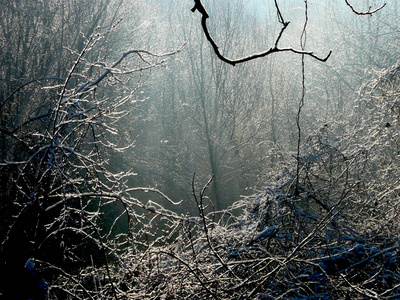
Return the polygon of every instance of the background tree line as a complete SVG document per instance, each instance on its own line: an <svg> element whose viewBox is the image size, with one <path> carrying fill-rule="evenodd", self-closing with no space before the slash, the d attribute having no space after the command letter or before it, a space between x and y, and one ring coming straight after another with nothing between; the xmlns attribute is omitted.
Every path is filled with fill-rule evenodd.
<svg viewBox="0 0 400 300"><path fill-rule="evenodd" d="M296 153L298 138L296 117L302 92L301 56L290 53L278 53L234 67L219 60L212 51L199 25L200 16L191 12L193 2L104 0L103 1L2 1L0 26L0 121L1 249L2 271L10 273L8 287L24 270L25 262L32 257L59 265L66 272L83 265L108 265L108 259L123 260L121 256L112 256L131 241L137 254L158 239L180 216L195 212L200 207L193 199L193 192L199 188L192 180L196 172L196 182L204 183L213 175L208 195L208 209L223 213L235 206L242 195L258 193L266 186L283 183L298 160L302 167L301 192L308 196L299 200L301 207L322 218L342 199L349 199L347 219L370 234L395 232L396 208L398 197L398 108L397 98L398 1L388 1L386 7L371 16L358 16L342 1L322 1L308 4L307 49L323 56L333 50L329 60L323 63L309 57L305 58L305 102L300 121L302 136L300 157ZM239 57L267 50L280 32L274 5L269 1L203 1L210 15L210 31L226 57ZM304 7L296 1L280 1L280 11L290 23L280 42L283 46L298 48L305 20ZM381 6L380 1L364 1L356 9ZM162 211L167 224L157 218L149 219L155 211ZM385 225L381 221L388 213L391 217ZM297 219L299 228L309 229ZM111 284L111 294L118 294Z"/></svg>

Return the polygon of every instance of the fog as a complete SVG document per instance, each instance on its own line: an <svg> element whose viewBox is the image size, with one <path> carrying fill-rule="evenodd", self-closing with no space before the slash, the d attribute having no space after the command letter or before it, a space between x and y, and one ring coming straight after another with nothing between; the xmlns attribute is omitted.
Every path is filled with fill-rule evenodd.
<svg viewBox="0 0 400 300"><path fill-rule="evenodd" d="M156 48L177 47L187 39L184 51L176 56L166 69L159 72L147 84L148 100L143 103L142 107L150 117L142 127L143 133L139 134L133 153L132 165L139 174L138 178L144 185L165 187L171 195L181 199L190 199L192 174L196 173L199 180L204 183L213 173L215 193L212 199L220 207L226 207L242 195L247 195L262 187L266 180L273 180L276 165L283 162L293 162L297 147L297 135L296 116L302 89L301 70L301 56L293 53L277 53L233 67L220 62L208 45L200 26L200 14L192 14L190 3L176 3L157 11L164 21L156 32L161 35ZM396 62L397 39L392 36L396 22L395 4L388 2L385 9L370 17L355 15L342 1L308 2L308 18L305 49L320 57L326 57L331 50L332 56L324 63L309 57L305 59L306 98L301 117L302 141L329 123L332 133L352 122L354 104L361 85L373 76L374 71L388 67ZM273 46L281 28L273 3L260 1L247 2L235 1L224 3L217 1L206 1L205 5L211 16L208 20L211 33L223 54L233 59L264 51ZM290 22L279 43L279 47L301 49L300 40L305 20L304 3L297 1L281 1L280 8L285 20ZM370 7L360 5L360 10Z"/></svg>
<svg viewBox="0 0 400 300"><path fill-rule="evenodd" d="M105 293L96 279L93 287L81 280L97 266L107 267L103 277L112 279L109 262L119 266L135 265L138 281L155 272L143 258L151 252L167 255L157 267L171 266L171 258L185 266L190 278L207 297L224 297L232 287L240 297L264 296L247 281L240 280L248 275L227 263L235 252L243 260L252 259L251 276L258 273L256 260L275 255L274 260L289 264L297 251L304 250L305 271L296 280L310 273L326 276L330 274L328 268L312 269L330 253L353 253L357 242L369 251L377 248L384 252L395 245L394 236L398 235L399 174L399 55L400 41L399 4L397 0L382 1L364 0L288 1L246 0L224 1L141 0L2 1L0 16L0 144L1 225L0 272L10 272L9 286L15 277L33 273L34 260L45 269L63 296L101 297L101 291L116 299L123 287L112 284ZM214 262L220 264L213 276L218 283L223 273L232 281L220 290L202 277ZM363 295L386 296L380 281ZM209 14L206 23L210 36L207 40L199 2ZM269 270L261 282L257 278L253 283L263 287L268 278ZM190 263L204 260L201 272ZM74 288L82 292L68 292L71 284L68 278L74 278ZM45 298L20 291L19 297ZM331 241L338 244L336 252L327 246ZM394 282L387 290L398 293ZM361 294L354 281L349 287ZM370 288L366 278L360 287ZM262 262L263 270L268 270L269 263ZM267 297L281 295L279 289ZM366 277L376 273L368 269ZM10 287L3 295L12 295ZM216 239L224 246L215 247ZM383 247L378 241L388 241Z"/></svg>

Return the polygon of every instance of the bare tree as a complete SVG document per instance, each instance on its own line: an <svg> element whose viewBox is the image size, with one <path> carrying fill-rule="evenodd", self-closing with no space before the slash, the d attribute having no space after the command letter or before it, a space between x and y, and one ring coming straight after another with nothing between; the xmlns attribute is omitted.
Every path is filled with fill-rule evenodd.
<svg viewBox="0 0 400 300"><path fill-rule="evenodd" d="M3 271L9 273L1 293L6 297L49 297L49 291L41 276L52 278L57 277L54 286L64 298L70 292L65 284L70 279L76 282L80 267L88 265L104 265L109 279L111 280L110 259L116 259L119 245L131 241L134 235L138 235L138 243L145 243L145 234L138 229L149 211L153 211L154 204L143 203L129 195L137 190L127 186L127 180L135 174L131 172L112 172L109 156L116 156L133 145L128 141L119 148L115 143L122 118L130 113L134 103L141 100L137 96L140 84L119 89L117 95L110 92L118 83L134 77L139 78L152 69L164 66L171 56L182 49L158 55L146 50L128 49L112 62L97 61L98 56L91 54L95 50L104 50L104 42L116 28L112 26L104 32L96 28L83 42L79 52L71 51L74 58L65 77L49 77L35 78L20 85L2 99L2 110L19 104L21 97L26 108L18 111L18 122L4 118L1 129L2 149L2 160L0 164L2 178L2 220L0 253ZM117 298L117 289L111 281L104 293L109 293L110 297ZM167 196L155 189L150 189L161 197L174 204ZM17 286L30 283L30 287L18 291ZM109 220L111 210L118 210L118 215ZM134 205L142 210L143 217L134 210ZM121 236L114 240L122 232L127 239L121 241ZM156 206L159 214L163 209ZM17 279L23 278L23 283Z"/></svg>
<svg viewBox="0 0 400 300"><path fill-rule="evenodd" d="M2 213L0 255L1 271L9 275L0 293L6 297L49 299L158 299L162 298L315 299L382 299L399 297L399 279L398 210L399 194L398 94L399 64L371 75L372 80L350 79L337 68L324 69L354 93L358 80L364 82L352 114L347 120L322 124L317 119L318 92L309 85L305 57L312 57L313 66L324 60L307 51L310 40L305 38L311 27L307 0L301 12L300 48L280 48L289 27L277 0L272 5L279 25L270 50L235 60L226 57L241 56L257 43L261 29L247 22L237 31L236 24L246 18L245 13L230 2L223 4L230 9L209 28L207 22L222 6L206 8L197 0L193 9L200 12L206 39L200 39L186 26L184 34L197 37L187 43L186 53L180 48L162 54L142 48L130 48L123 44L115 44L126 52L112 51L112 44L125 39L124 33L114 34L116 13L108 14L105 7L90 8L89 27L58 62L43 67L50 73L33 76L38 62L16 60L27 77L6 78L9 85L0 102L1 181ZM212 203L224 192L253 183L264 165L270 168L262 179L264 186L256 194L215 210ZM199 170L204 174L191 177L191 200L197 211L192 215L187 211L189 196L182 202L171 196L173 184L184 186L184 177ZM75 28L75 22L69 22L68 14L84 15L85 7L73 2L62 5L64 16L53 23ZM298 53L298 73L283 59L260 63L256 58L275 53ZM27 2L9 3L9 15L2 21L10 38L13 5L22 5L29 12ZM135 172L143 170L156 175L153 188L144 176L137 179ZM3 60L1 74L15 74L8 60ZM105 2L110 7L126 12L121 1ZM35 41L23 35L11 39L23 48L23 41ZM38 18L28 35L42 27L45 18ZM346 92L325 88L326 93L346 97ZM347 1L342 4L348 11L357 10ZM364 14L379 13L377 9L368 8ZM26 55L35 50L34 46L21 52ZM182 61L185 67L181 74L177 67ZM152 44L152 37L144 37L145 43ZM245 61L249 62L231 69L228 64L237 65ZM223 41L221 50L213 40ZM291 151L295 160L285 160ZM70 31L60 30L65 39ZM171 46L171 35L164 34ZM49 49L60 49L58 42ZM180 19L175 12L170 20ZM143 181L145 187L132 184ZM155 69L165 67L155 76ZM253 28L255 36L247 35ZM140 167L131 166L142 161Z"/></svg>

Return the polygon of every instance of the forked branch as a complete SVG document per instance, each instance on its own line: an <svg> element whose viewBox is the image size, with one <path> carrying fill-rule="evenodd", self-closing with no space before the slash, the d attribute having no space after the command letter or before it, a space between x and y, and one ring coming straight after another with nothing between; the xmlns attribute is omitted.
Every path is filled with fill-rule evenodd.
<svg viewBox="0 0 400 300"><path fill-rule="evenodd" d="M234 66L237 64L267 56L273 53L280 52L291 52L304 55L310 56L324 63L331 55L332 51L331 50L327 56L322 58L316 55L311 51L297 50L293 48L279 48L278 44L285 30L289 24L289 22L284 20L277 3L275 0L275 6L277 10L278 20L282 27L277 37L273 46L267 50L263 52L259 53L255 53L238 59L230 59L221 54L218 46L210 34L207 25L207 20L209 16L201 1L202 0L194 0L195 4L191 11L194 12L197 10L202 16L201 20L202 28L207 39L211 45L215 53L219 59L229 64Z"/></svg>

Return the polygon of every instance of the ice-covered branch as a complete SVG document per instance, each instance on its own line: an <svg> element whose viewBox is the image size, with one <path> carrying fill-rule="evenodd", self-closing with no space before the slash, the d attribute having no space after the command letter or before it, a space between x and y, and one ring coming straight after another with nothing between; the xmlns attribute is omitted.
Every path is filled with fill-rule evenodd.
<svg viewBox="0 0 400 300"><path fill-rule="evenodd" d="M149 192L153 192L159 194L163 198L169 202L170 204L177 205L181 204L183 200L181 200L177 202L175 202L172 200L166 195L159 190L154 188L138 187L134 187L136 188L129 188L124 191L127 192L136 191Z"/></svg>

